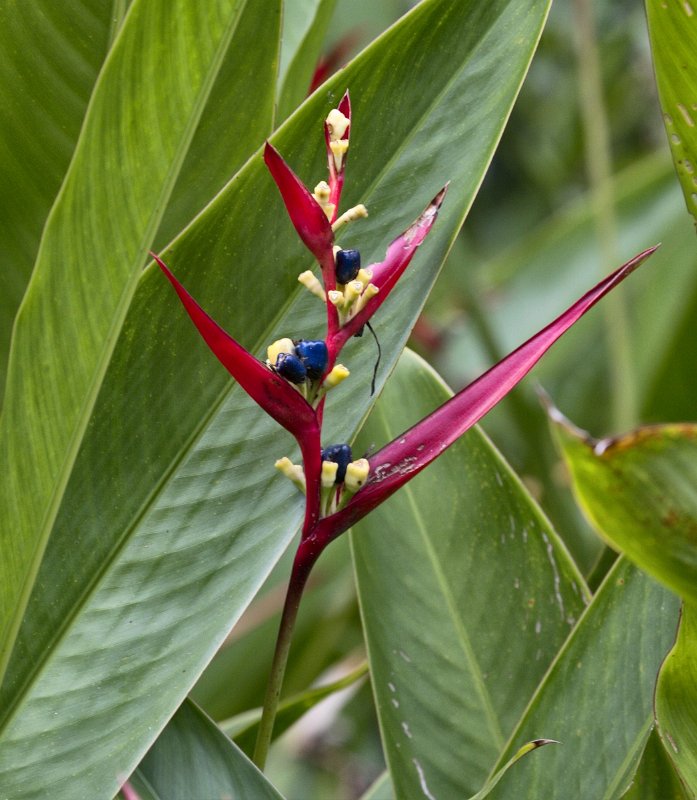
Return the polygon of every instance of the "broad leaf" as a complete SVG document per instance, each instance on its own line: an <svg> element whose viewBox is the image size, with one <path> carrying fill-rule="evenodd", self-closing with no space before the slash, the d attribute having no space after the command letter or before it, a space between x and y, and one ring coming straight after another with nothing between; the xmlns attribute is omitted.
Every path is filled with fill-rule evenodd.
<svg viewBox="0 0 697 800"><path fill-rule="evenodd" d="M524 742L543 732L561 743L525 759L506 775L491 796L497 800L518 800L522 797L578 797L608 800L620 797L630 784L653 723L652 703L654 687L660 663L673 639L678 612L678 599L624 559L619 559L596 594L554 662L516 728L500 761L504 761Z"/></svg>
<svg viewBox="0 0 697 800"><path fill-rule="evenodd" d="M139 766L136 774L146 782L155 798L159 800L185 800L226 797L251 798L255 800L280 800L281 796L262 774L195 704L187 700L181 706L162 732Z"/></svg>
<svg viewBox="0 0 697 800"><path fill-rule="evenodd" d="M0 406L2 401L12 325L31 273L44 224L62 182L76 143L91 91L109 46L121 20L114 4L96 0L70 0L57 4L51 0L22 3L6 1L0 4L0 186L4 187L0 201Z"/></svg>
<svg viewBox="0 0 697 800"><path fill-rule="evenodd" d="M666 800L691 800L674 769L666 750L655 729L649 736L639 765L627 792L622 795L622 800L656 800L656 798L666 798Z"/></svg>
<svg viewBox="0 0 697 800"><path fill-rule="evenodd" d="M377 779L361 797L360 800L394 800L394 793L389 773L385 772Z"/></svg>
<svg viewBox="0 0 697 800"><path fill-rule="evenodd" d="M659 733L666 752L693 797L697 794L697 728L695 724L697 713L697 617L694 604L685 602L683 610L676 643L663 664L656 689L655 707Z"/></svg>
<svg viewBox="0 0 697 800"><path fill-rule="evenodd" d="M574 489L581 505L599 532L608 543L677 593L694 602L697 598L697 424L671 425L641 428L629 434L611 439L596 440L574 427L553 409L554 429L571 474Z"/></svg>
<svg viewBox="0 0 697 800"><path fill-rule="evenodd" d="M135 764L177 706L290 539L301 512L300 503L270 466L292 445L233 385L197 337L161 274L148 270L131 286L134 295L108 367L94 340L79 363L82 378L93 368L84 407L66 416L52 438L56 455L50 476L38 469L23 486L41 430L28 440L25 428L6 417L5 443L19 439L25 466L6 495L21 511L23 528L11 522L15 555L12 584L3 584L8 610L21 580L34 587L3 689L4 720L0 743L1 784L40 793L49 785L95 796ZM372 216L351 234L367 261L380 259L391 236L411 221L427 199L450 177L449 205L395 293L374 321L387 355L378 380L384 381L476 191L526 69L547 10L546 0L453 3L427 0L362 55L286 123L272 141L306 182L323 171L321 121L349 84L360 137L355 132L345 195L348 205L364 199ZM282 209L275 189L258 156L251 160L172 246L166 261L206 309L255 353L279 335L299 336L322 330L321 303L295 289L295 276L310 265ZM345 352L353 372L350 386L338 388L327 409L327 440L346 440L369 405L370 363L356 359L357 340ZM46 310L57 296L81 298L81 283L61 281L49 266L32 291ZM39 391L77 399L80 389L55 361ZM33 309L16 349L15 392L19 403L21 365L40 319ZM30 546L38 541L33 519L56 509L55 524L48 513L40 534L50 538L41 567ZM51 410L26 403L22 412L26 425L34 415L48 427ZM107 294L103 288L90 318L102 323ZM151 23L131 13L135 36ZM63 441L72 415L77 438ZM129 163L121 163L126 185L133 184ZM147 200L160 208L152 183ZM106 643L96 658L94 641ZM112 732L129 730L128 741ZM58 459L59 441L67 450Z"/></svg>
<svg viewBox="0 0 697 800"><path fill-rule="evenodd" d="M285 0L284 7L282 44L278 78L278 115L280 120L285 119L307 96L313 74L319 61L326 32L337 0Z"/></svg>
<svg viewBox="0 0 697 800"><path fill-rule="evenodd" d="M583 609L585 585L549 525L500 456L475 428L408 485L353 529L352 542L361 608L385 752L397 796L414 797L427 789L435 797L467 797L480 789L529 699ZM359 449L387 441L448 398L449 392L426 365L412 353L406 353L361 433ZM548 733L542 729L530 738Z"/></svg>
<svg viewBox="0 0 697 800"><path fill-rule="evenodd" d="M697 127L697 78L695 74L695 53L697 49L697 16L690 0L667 2L663 0L646 0L647 13L654 66L667 135L689 213L697 220Z"/></svg>

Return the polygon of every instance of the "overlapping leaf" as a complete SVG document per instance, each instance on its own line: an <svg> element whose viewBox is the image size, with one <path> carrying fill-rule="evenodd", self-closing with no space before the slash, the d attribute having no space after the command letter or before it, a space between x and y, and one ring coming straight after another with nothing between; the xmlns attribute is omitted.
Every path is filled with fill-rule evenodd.
<svg viewBox="0 0 697 800"><path fill-rule="evenodd" d="M411 797L427 791L434 797L468 797L480 789L535 688L584 607L584 584L551 528L513 474L484 437L475 428L425 471L353 529L352 538L359 592L384 746L397 796ZM406 352L361 434L362 447L388 440L447 398L449 392L419 358ZM543 729L530 738L548 735Z"/></svg>
<svg viewBox="0 0 697 800"><path fill-rule="evenodd" d="M496 800L518 800L522 797L573 797L585 800L611 799L621 796L629 786L653 724L653 692L660 663L674 638L678 612L678 599L624 559L620 559L596 594L545 677L515 730L500 763L506 760L523 742L542 733L562 743L525 759L506 776L490 796Z"/></svg>
<svg viewBox="0 0 697 800"><path fill-rule="evenodd" d="M647 14L656 79L667 133L675 166L678 174L689 213L697 220L697 80L694 69L695 51L697 47L697 21L696 10L690 0L671 2L664 0L646 0Z"/></svg>
<svg viewBox="0 0 697 800"><path fill-rule="evenodd" d="M553 411L556 435L572 476L573 486L581 504L597 529L607 542L677 593L694 602L697 598L697 425L690 424L649 427L612 439L596 440L575 428Z"/></svg>
<svg viewBox="0 0 697 800"><path fill-rule="evenodd" d="M22 541L26 586L36 581L3 689L5 716L0 753L1 784L28 792L83 792L96 797L137 761L249 600L290 537L301 510L286 487L272 479L270 464L291 445L229 383L222 369L195 340L195 334L156 273L148 271L138 279L135 268L159 222L161 199L147 169L133 190L151 212L138 233L127 201L110 208L111 235L124 234L124 241L110 246L97 274L67 277L55 267L40 268L14 359L22 365L34 333L59 297L63 308L89 300L90 336L80 327L80 359L59 336L56 345L63 358L40 366L46 374L34 381L38 398L51 390L64 415L48 441L54 454L25 487L22 482L49 426L51 409L36 401L15 412L4 434L8 453L13 437L21 437L25 467L11 488L12 501L19 504L27 540L13 522L13 546ZM414 187L423 187L426 199L450 177L452 201L403 284L376 319L385 351L398 352L480 181L533 50L548 4L542 0L452 3L428 0L293 116L273 140L306 182L318 174L324 157L319 122L349 83L354 93L354 114L363 134L354 140L346 204L365 200L372 217L349 237L367 259L382 255L391 231L403 229L423 204ZM321 310L310 297L288 301L297 274L309 265L288 221L275 208L275 189L258 158L251 160L168 252L168 262L208 311L256 352L278 334L296 336L321 327ZM347 350L356 379L328 405L329 438L346 438L368 406L371 364L361 364L355 347ZM43 562L28 557L40 518L49 541ZM153 19L130 13L133 41L141 41ZM128 198L136 165L120 162ZM72 225L91 229L66 199ZM146 145L160 152L161 119ZM25 427L35 416L45 424L27 440ZM145 36L158 43L152 59L162 73L162 41ZM85 152L85 170L92 174L97 154ZM132 71L130 49L115 62ZM19 372L14 373L14 403L20 402ZM18 585L4 586L8 609ZM181 43L184 52L195 32L188 30ZM128 270L118 252L129 250ZM125 729L130 738L114 737L113 731ZM77 779L72 759L80 754ZM394 360L386 359L382 379Z"/></svg>

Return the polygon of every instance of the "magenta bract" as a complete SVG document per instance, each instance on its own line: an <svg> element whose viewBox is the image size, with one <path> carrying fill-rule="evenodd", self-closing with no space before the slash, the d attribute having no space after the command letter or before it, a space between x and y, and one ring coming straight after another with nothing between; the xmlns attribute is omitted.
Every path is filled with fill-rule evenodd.
<svg viewBox="0 0 697 800"><path fill-rule="evenodd" d="M323 546L359 520L428 465L485 415L495 405L524 377L554 342L596 303L623 280L657 249L653 247L639 254L599 283L550 324L461 391L435 411L398 437L370 458L370 476L366 484L341 511L320 521L315 534L316 541Z"/></svg>
<svg viewBox="0 0 697 800"><path fill-rule="evenodd" d="M279 190L291 221L301 239L321 265L327 287L327 275L332 275L334 265L333 250L334 234L330 223L324 211L311 193L271 144L267 142L264 151L264 160ZM329 288L333 288L333 275L330 280Z"/></svg>
<svg viewBox="0 0 697 800"><path fill-rule="evenodd" d="M361 329L383 303L411 261L417 249L424 240L434 224L448 188L447 183L413 223L389 245L385 259L381 262L367 267L372 273L371 283L378 287L379 292L367 302L364 308L347 322L334 335L334 346L338 351L347 340Z"/></svg>

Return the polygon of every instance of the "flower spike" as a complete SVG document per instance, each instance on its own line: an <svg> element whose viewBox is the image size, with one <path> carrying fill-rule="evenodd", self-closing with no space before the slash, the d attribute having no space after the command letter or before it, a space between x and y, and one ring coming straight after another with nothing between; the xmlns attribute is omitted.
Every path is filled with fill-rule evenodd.
<svg viewBox="0 0 697 800"><path fill-rule="evenodd" d="M334 285L332 275L334 263L332 247L334 239L334 234L330 223L322 207L273 146L267 141L264 152L264 160L280 192L292 223L303 242L316 258L322 267L326 288L332 289ZM327 284L328 275L331 283Z"/></svg>
<svg viewBox="0 0 697 800"><path fill-rule="evenodd" d="M298 439L315 433L319 427L313 410L301 394L279 375L253 356L220 327L196 302L157 255L151 254L174 288L190 318L213 353L244 390L271 416Z"/></svg>
<svg viewBox="0 0 697 800"><path fill-rule="evenodd" d="M355 312L334 335L334 348L338 352L346 341L358 332L370 319L387 297L389 293L408 266L418 248L424 240L434 224L448 188L447 183L413 223L389 245L385 259L381 262L366 267L365 274L370 276L370 281L365 288L367 295L359 299Z"/></svg>
<svg viewBox="0 0 697 800"><path fill-rule="evenodd" d="M330 221L334 223L337 217L341 194L343 187L347 154L350 140L351 118L351 107L349 93L347 89L337 108L332 110L325 121L324 130L328 161L330 193L329 201L334 207L333 217Z"/></svg>
<svg viewBox="0 0 697 800"><path fill-rule="evenodd" d="M428 465L476 423L513 388L517 385L551 346L596 303L639 266L658 247L652 247L636 256L595 286L551 323L424 419L392 441L369 459L370 473L366 485L354 495L345 507L333 515L320 521L314 535L316 544L321 548L363 517Z"/></svg>

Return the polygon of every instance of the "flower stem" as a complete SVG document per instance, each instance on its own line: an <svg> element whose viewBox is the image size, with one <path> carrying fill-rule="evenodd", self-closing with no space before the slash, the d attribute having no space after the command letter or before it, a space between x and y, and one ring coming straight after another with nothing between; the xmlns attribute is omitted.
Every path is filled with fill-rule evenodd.
<svg viewBox="0 0 697 800"><path fill-rule="evenodd" d="M319 554L305 547L301 543L295 558L282 613L271 670L266 690L258 733L253 756L253 761L260 770L264 769L270 745L293 633L302 594L312 567Z"/></svg>

